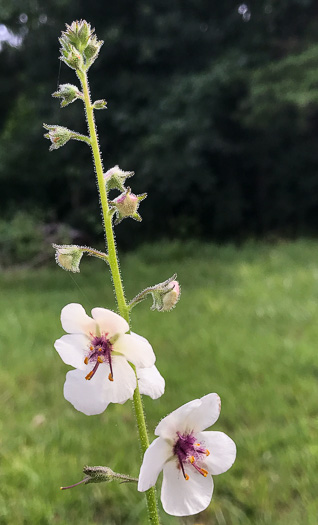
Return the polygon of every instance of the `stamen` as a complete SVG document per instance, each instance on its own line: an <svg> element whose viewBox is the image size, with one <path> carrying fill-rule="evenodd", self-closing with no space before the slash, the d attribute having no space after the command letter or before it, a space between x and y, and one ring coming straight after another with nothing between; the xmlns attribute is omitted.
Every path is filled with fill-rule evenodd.
<svg viewBox="0 0 318 525"><path fill-rule="evenodd" d="M89 361L88 357L85 357L84 362L86 365L87 365Z"/></svg>
<svg viewBox="0 0 318 525"><path fill-rule="evenodd" d="M199 443L194 443L194 446L200 447L202 445Z"/></svg>
<svg viewBox="0 0 318 525"><path fill-rule="evenodd" d="M114 381L112 373L111 372L108 376L108 378L110 381Z"/></svg>
<svg viewBox="0 0 318 525"><path fill-rule="evenodd" d="M93 377L96 372L98 368L100 363L97 361L93 369L89 372L85 378L86 380L90 380Z"/></svg>
<svg viewBox="0 0 318 525"><path fill-rule="evenodd" d="M210 454L210 452L207 448L205 452L206 456L209 456Z"/></svg>
<svg viewBox="0 0 318 525"><path fill-rule="evenodd" d="M195 460L194 456L191 456L190 459L190 463L193 464Z"/></svg>
<svg viewBox="0 0 318 525"><path fill-rule="evenodd" d="M185 474L185 480L188 481L189 479L189 475L187 474Z"/></svg>
<svg viewBox="0 0 318 525"><path fill-rule="evenodd" d="M200 470L201 474L205 477L207 477L208 473L208 471L206 469L202 468Z"/></svg>
<svg viewBox="0 0 318 525"><path fill-rule="evenodd" d="M97 360L99 363L103 363L104 361L102 357L100 356L98 356Z"/></svg>
<svg viewBox="0 0 318 525"><path fill-rule="evenodd" d="M94 349L94 347L92 346L90 346L90 351L93 351Z"/></svg>

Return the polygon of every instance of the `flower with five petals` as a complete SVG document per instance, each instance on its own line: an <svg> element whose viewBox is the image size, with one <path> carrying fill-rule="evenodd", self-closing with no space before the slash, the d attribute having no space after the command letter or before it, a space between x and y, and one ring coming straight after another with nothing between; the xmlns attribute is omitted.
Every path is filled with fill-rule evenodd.
<svg viewBox="0 0 318 525"><path fill-rule="evenodd" d="M142 492L147 490L155 484L161 470L163 470L163 480L161 492L161 499L164 510L169 514L177 516L193 515L204 510L210 503L213 491L213 484L212 475L220 474L228 470L235 461L236 453L236 447L232 439L222 432L214 431L202 431L214 423L218 418L220 411L220 399L217 394L212 393L190 402L182 406L163 419L155 429L155 434L160 437L156 438L145 453L139 476L138 490Z"/></svg>
<svg viewBox="0 0 318 525"><path fill-rule="evenodd" d="M64 388L64 396L78 410L87 415L101 414L107 407L109 403L123 403L132 397L137 384L136 375L129 362L135 365L141 392L155 398L159 397L164 392L164 381L154 365L155 355L149 342L144 338L133 333L127 334L129 327L128 323L119 315L109 310L102 308L93 308L92 313L92 318L87 315L81 304L73 303L63 307L61 314L61 321L63 329L68 333L55 341L55 348L64 362L77 370L68 371Z"/></svg>

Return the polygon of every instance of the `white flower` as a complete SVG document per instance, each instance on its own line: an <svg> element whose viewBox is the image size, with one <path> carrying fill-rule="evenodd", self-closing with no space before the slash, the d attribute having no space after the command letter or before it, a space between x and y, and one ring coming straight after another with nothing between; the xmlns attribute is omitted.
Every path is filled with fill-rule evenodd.
<svg viewBox="0 0 318 525"><path fill-rule="evenodd" d="M212 393L190 402L182 406L163 419L156 428L155 434L159 436L150 446L145 453L139 476L138 490L142 492L146 491L156 483L159 474L163 469L163 480L161 492L161 499L164 510L169 514L177 516L193 515L204 510L210 503L213 491L213 481L211 475L221 474L229 469L235 460L236 454L236 445L225 433L214 431L201 432L212 424L218 419L221 405L219 395Z"/></svg>
<svg viewBox="0 0 318 525"><path fill-rule="evenodd" d="M64 388L64 396L78 410L88 415L98 414L104 411L109 403L123 403L133 396L136 385L136 375L128 361L135 365L138 378L141 377L140 388L141 392L154 398L159 397L164 392L164 381L154 365L155 357L152 347L146 339L136 334L125 334L129 329L128 323L119 315L109 310L95 307L92 311L92 318L87 315L84 309L80 304L72 303L63 308L61 314L61 321L63 329L68 333L56 341L54 345L63 361L77 369L67 373Z"/></svg>

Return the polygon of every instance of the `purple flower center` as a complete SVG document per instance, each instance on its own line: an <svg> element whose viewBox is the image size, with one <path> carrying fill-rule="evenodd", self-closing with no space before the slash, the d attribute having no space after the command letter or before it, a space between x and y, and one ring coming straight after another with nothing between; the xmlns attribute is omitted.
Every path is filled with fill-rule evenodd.
<svg viewBox="0 0 318 525"><path fill-rule="evenodd" d="M93 336L91 333L91 343L89 349L88 355L85 357L84 362L85 364L94 363L94 367L87 375L85 379L89 380L93 377L101 363L108 363L110 369L110 373L108 377L109 381L113 381L113 373L112 364L111 353L113 349L110 339L107 338L108 332L99 336Z"/></svg>
<svg viewBox="0 0 318 525"><path fill-rule="evenodd" d="M178 431L177 434L178 438L174 445L173 450L173 454L177 457L179 465L182 471L184 477L187 481L189 478L188 474L185 473L184 464L190 464L201 474L205 477L208 475L208 471L206 469L199 467L197 463L201 463L210 453L208 449L204 448L197 440L193 433L187 434L182 434Z"/></svg>

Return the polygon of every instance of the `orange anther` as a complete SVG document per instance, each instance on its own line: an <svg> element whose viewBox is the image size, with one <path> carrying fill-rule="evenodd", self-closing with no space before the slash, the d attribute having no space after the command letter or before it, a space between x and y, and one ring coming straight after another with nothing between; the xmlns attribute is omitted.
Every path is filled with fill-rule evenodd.
<svg viewBox="0 0 318 525"><path fill-rule="evenodd" d="M207 448L205 452L206 456L209 456L210 454L210 452Z"/></svg>
<svg viewBox="0 0 318 525"><path fill-rule="evenodd" d="M87 356L86 358L85 356L84 362L87 366L89 360Z"/></svg>
<svg viewBox="0 0 318 525"><path fill-rule="evenodd" d="M103 363L104 362L102 357L100 356L98 356L97 360L99 363Z"/></svg>
<svg viewBox="0 0 318 525"><path fill-rule="evenodd" d="M93 374L93 371L92 371L90 372L89 372L85 378L86 380L90 380Z"/></svg>
<svg viewBox="0 0 318 525"><path fill-rule="evenodd" d="M190 459L190 463L193 464L195 460L194 456L191 456Z"/></svg>
<svg viewBox="0 0 318 525"><path fill-rule="evenodd" d="M205 477L207 477L208 473L209 472L205 469L201 468L200 471L203 475Z"/></svg>
<svg viewBox="0 0 318 525"><path fill-rule="evenodd" d="M193 445L198 447L202 445L199 443L196 443Z"/></svg>
<svg viewBox="0 0 318 525"><path fill-rule="evenodd" d="M187 474L185 474L185 480L188 481L189 479L189 475Z"/></svg>
<svg viewBox="0 0 318 525"><path fill-rule="evenodd" d="M93 346L90 346L90 351L93 351L94 347L93 349Z"/></svg>
<svg viewBox="0 0 318 525"><path fill-rule="evenodd" d="M112 374L110 373L108 377L109 380L112 381L114 380Z"/></svg>
<svg viewBox="0 0 318 525"><path fill-rule="evenodd" d="M99 348L98 351L101 352L102 352L102 348Z"/></svg>

